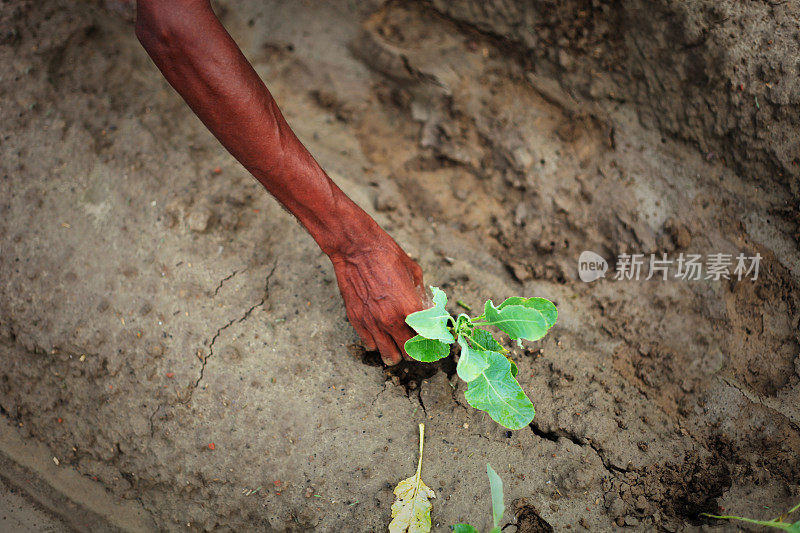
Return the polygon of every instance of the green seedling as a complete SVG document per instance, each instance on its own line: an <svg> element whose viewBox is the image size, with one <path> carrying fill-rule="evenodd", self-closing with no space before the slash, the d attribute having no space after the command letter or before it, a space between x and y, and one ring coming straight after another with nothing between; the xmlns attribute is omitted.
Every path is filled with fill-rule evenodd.
<svg viewBox="0 0 800 533"><path fill-rule="evenodd" d="M492 504L492 513L493 527L489 533L501 533L500 523L505 510L503 490L503 484L501 479L498 474L494 471L490 464L487 463L487 472L489 479ZM454 533L479 533L478 529L471 525L467 524L457 524L451 527Z"/></svg>
<svg viewBox="0 0 800 533"><path fill-rule="evenodd" d="M447 295L436 287L431 287L434 306L428 309L410 314L405 322L419 334L407 341L404 347L409 356L420 362L433 362L448 356L450 352L450 345L457 342L460 348L460 354L456 369L458 376L469 385L464 395L469 404L475 408L486 412L496 422L510 429L520 429L529 425L536 413L533 405L516 380L517 366L508 356L507 351L484 326L494 326L507 334L520 345L523 339L533 341L541 339L556 322L557 310L553 303L543 298L510 297L496 307L491 300L485 302L483 315L472 318L463 313L454 318L446 311Z"/></svg>
<svg viewBox="0 0 800 533"><path fill-rule="evenodd" d="M705 516L717 519L738 520L740 521L757 525L779 529L792 533L800 533L800 520L791 523L786 521L789 515L800 509L800 502L797 505L781 516L768 521L759 520L736 516L724 516L714 515L706 513L701 513Z"/></svg>

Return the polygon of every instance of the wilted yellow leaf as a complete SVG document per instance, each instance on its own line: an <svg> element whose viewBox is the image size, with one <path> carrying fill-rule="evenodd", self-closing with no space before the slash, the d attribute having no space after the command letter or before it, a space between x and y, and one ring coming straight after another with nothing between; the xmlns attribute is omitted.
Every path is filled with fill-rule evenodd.
<svg viewBox="0 0 800 533"><path fill-rule="evenodd" d="M420 435L419 458L417 470L415 475L399 482L394 491L397 499L392 506L392 520L389 526L389 533L429 533L431 528L431 513L432 505L428 498L435 498L435 494L421 479L421 471L424 437L424 424L419 424Z"/></svg>

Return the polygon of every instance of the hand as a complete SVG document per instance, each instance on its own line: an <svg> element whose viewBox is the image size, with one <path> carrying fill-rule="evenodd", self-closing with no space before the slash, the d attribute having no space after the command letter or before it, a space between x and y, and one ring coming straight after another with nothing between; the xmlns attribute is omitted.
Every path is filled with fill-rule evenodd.
<svg viewBox="0 0 800 533"><path fill-rule="evenodd" d="M405 317L409 314L423 309L427 298L423 285L421 268L387 234L377 240L346 255L331 257L340 290L343 297L349 321L363 341L367 350L379 350L385 365L396 365L402 358L410 359L404 351L404 343L416 334L405 323Z"/></svg>

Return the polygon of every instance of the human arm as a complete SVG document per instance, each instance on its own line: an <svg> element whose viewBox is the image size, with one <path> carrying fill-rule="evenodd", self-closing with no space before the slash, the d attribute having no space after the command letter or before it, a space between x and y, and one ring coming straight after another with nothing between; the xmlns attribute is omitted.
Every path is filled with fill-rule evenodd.
<svg viewBox="0 0 800 533"><path fill-rule="evenodd" d="M265 85L215 15L208 0L138 0L136 34L145 49L169 82L228 151L284 206L297 218L332 261L349 320L369 350L378 348L386 364L395 364L404 356L403 343L414 334L403 321L407 314L421 309L424 296L421 269L372 218L347 197L328 176L294 134Z"/></svg>

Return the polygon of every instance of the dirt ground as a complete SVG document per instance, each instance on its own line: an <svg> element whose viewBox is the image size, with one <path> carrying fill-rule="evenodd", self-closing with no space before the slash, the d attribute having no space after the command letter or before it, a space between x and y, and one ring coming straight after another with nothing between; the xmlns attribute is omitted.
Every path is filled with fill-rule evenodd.
<svg viewBox="0 0 800 533"><path fill-rule="evenodd" d="M40 509L34 502L29 501L24 493L20 492L0 481L0 526L6 531L27 533L44 532L60 533L69 531L61 521L53 517L44 510Z"/></svg>
<svg viewBox="0 0 800 533"><path fill-rule="evenodd" d="M293 219L225 152L165 82L136 41L129 17L116 3L18 0L0 3L0 379L0 413L22 437L44 443L63 469L74 469L118 498L135 502L165 531L382 531L389 522L392 488L416 467L417 423L425 422L427 435L423 477L434 490L434 531L465 520L484 528L490 518L486 462L505 480L507 531L734 531L738 528L698 516L705 511L773 518L800 500L800 260L796 180L790 151L798 146L795 64L784 75L790 96L758 101L757 117L728 135L701 113L671 116L677 83L665 69L662 94L632 87L631 98L607 96L612 79L597 75L606 92L579 88L566 74L591 63L547 53L548 39L522 45L507 28L475 26L477 14L435 2L218 2L221 19L272 91L294 129L335 181L422 264L427 281L472 306L514 295L550 297L559 307L559 322L544 340L513 350L521 383L538 410L530 429L509 433L467 405L452 363L384 369L375 354L365 353L348 323L328 260ZM758 280L579 281L576 258L586 249L611 260L621 253L741 253L762 256ZM744 99L706 113L743 117ZM788 7L759 26L790 27ZM635 65L651 65L663 56L644 53ZM536 45L546 50L540 63L526 53Z"/></svg>

